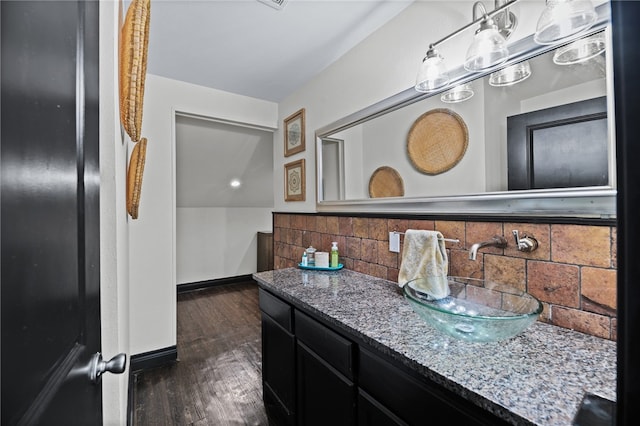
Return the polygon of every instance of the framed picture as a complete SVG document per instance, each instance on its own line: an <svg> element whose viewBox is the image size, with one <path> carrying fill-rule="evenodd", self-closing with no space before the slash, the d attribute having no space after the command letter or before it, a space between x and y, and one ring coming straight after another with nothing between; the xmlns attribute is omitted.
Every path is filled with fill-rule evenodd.
<svg viewBox="0 0 640 426"><path fill-rule="evenodd" d="M305 201L305 160L301 159L284 165L285 171L284 175L285 183L285 201Z"/></svg>
<svg viewBox="0 0 640 426"><path fill-rule="evenodd" d="M305 150L305 110L304 108L284 119L284 156L287 157Z"/></svg>

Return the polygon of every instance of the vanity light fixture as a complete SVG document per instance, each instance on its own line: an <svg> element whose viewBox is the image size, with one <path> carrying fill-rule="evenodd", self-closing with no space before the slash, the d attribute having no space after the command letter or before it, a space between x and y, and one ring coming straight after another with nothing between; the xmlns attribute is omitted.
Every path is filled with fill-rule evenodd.
<svg viewBox="0 0 640 426"><path fill-rule="evenodd" d="M505 9L492 16L492 18L497 26L500 33L505 39L508 39L517 26L518 21L516 16L513 12L508 9ZM499 8L503 6L510 1L507 0L495 0L494 4L494 8Z"/></svg>
<svg viewBox="0 0 640 426"><path fill-rule="evenodd" d="M515 28L517 21L515 15L507 8L520 0L495 0L496 9L488 13L480 0L473 5L473 22L459 29L434 43L430 44L427 52L419 68L415 88L418 92L431 92L439 89L449 84L449 77L443 58L436 49L436 46L446 41L473 26L480 24L473 42L467 54L467 59L464 65L467 70L475 71L489 68L504 62L508 56L508 51L505 46L505 37L508 37ZM476 13L480 7L482 11L482 18L476 19ZM497 25L491 17L496 16Z"/></svg>
<svg viewBox="0 0 640 426"><path fill-rule="evenodd" d="M471 98L474 94L470 82L465 84L459 85L446 92L441 95L441 101L447 103L457 103L462 102Z"/></svg>
<svg viewBox="0 0 640 426"><path fill-rule="evenodd" d="M553 56L553 62L558 65L569 65L583 62L595 57L604 51L606 47L605 33L601 32L590 36L582 38L571 43L556 50Z"/></svg>
<svg viewBox="0 0 640 426"><path fill-rule="evenodd" d="M489 83L491 86L498 87L510 86L522 82L531 76L531 68L528 61L523 61L523 62L509 66L505 68L490 74Z"/></svg>
<svg viewBox="0 0 640 426"><path fill-rule="evenodd" d="M431 44L419 70L415 89L420 92L431 92L444 87L450 83L443 57L435 50L437 46L471 27L480 24L473 41L467 52L464 67L467 71L479 71L489 69L505 62L509 54L506 44L506 40L514 30L517 22L515 15L507 9L520 0L495 0L495 9L488 13L482 2L478 1L473 4L473 21L436 42ZM556 44L587 30L593 26L598 16L591 0L546 0L546 6L537 23L534 41L539 44ZM582 51L590 51L594 55L580 54L574 49L559 50L558 57L559 64L569 64L588 59L600 53L597 41L582 46ZM530 69L516 69L493 75L495 85L511 85L530 77ZM512 72L514 80L510 80L507 75ZM477 20L478 9L483 15ZM518 74L523 78L517 79Z"/></svg>
<svg viewBox="0 0 640 426"><path fill-rule="evenodd" d="M434 45L430 45L429 49L427 52L419 69L416 82L415 89L420 92L430 92L436 90L449 84L449 79L446 67L443 58L434 47Z"/></svg>
<svg viewBox="0 0 640 426"><path fill-rule="evenodd" d="M591 0L547 0L545 9L542 13L537 23L536 31L534 35L534 41L539 44L552 44L560 42L589 29L595 22L597 18L597 14Z"/></svg>
<svg viewBox="0 0 640 426"><path fill-rule="evenodd" d="M478 71L490 68L503 63L507 60L509 53L506 47L506 39L499 31L498 27L495 23L492 18L488 16L484 5L478 1L473 5L473 22L477 20L476 12L479 8L482 13L482 20L478 29L475 34L472 44L469 46L464 63L464 68L469 71Z"/></svg>

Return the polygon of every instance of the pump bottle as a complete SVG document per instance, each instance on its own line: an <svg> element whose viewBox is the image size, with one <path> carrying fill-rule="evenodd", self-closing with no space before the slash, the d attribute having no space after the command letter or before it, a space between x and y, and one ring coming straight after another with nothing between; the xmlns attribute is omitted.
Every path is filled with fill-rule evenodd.
<svg viewBox="0 0 640 426"><path fill-rule="evenodd" d="M332 245L330 253L330 267L334 268L338 267L339 261L339 256L338 251L337 242L332 242Z"/></svg>

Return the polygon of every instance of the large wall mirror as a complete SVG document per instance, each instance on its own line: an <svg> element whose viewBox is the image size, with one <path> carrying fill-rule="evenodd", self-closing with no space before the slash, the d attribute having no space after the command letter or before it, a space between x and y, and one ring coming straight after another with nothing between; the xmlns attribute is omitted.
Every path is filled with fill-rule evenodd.
<svg viewBox="0 0 640 426"><path fill-rule="evenodd" d="M615 150L611 63L610 59L609 4L598 6L599 21L591 30L570 41L587 44L594 49L592 56L578 61L566 47L569 43L553 46L535 44L532 36L509 45L510 58L500 70L471 74L461 67L451 73L451 84L442 90L428 94L416 93L413 88L317 130L317 206L319 211L426 212L472 214L501 214L615 218ZM514 73L527 77L515 84L501 85Z"/></svg>

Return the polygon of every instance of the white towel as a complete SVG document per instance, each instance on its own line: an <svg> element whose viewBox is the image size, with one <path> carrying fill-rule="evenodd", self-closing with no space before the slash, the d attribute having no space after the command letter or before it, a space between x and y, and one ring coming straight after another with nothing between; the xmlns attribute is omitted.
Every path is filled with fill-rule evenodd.
<svg viewBox="0 0 640 426"><path fill-rule="evenodd" d="M426 278L418 282L418 289L427 293L435 299L440 299L449 295L449 289L447 277L448 273L448 259L444 239L441 233L436 231L418 230L409 229L405 233L402 258L398 279L398 283L401 288L409 281L418 278Z"/></svg>

